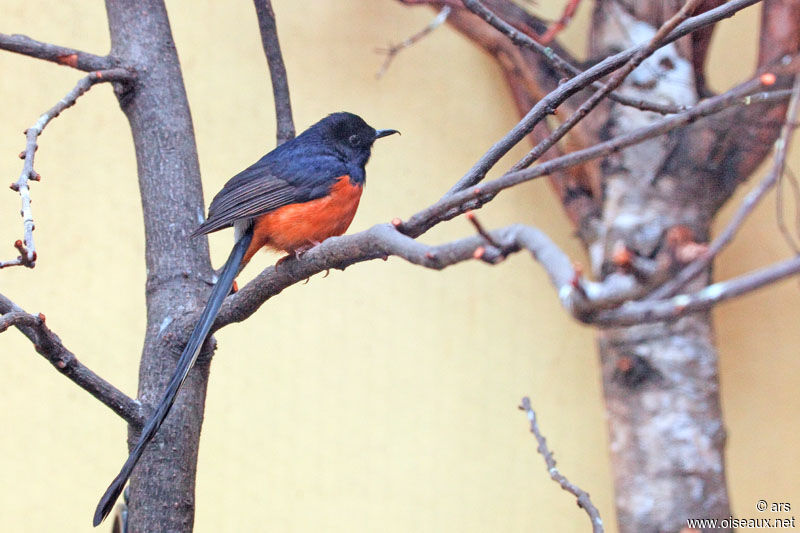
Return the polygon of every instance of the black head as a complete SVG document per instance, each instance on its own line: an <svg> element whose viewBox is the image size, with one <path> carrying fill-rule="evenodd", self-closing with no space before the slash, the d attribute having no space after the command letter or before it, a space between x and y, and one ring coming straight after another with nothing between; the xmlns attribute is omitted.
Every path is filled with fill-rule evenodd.
<svg viewBox="0 0 800 533"><path fill-rule="evenodd" d="M348 162L356 163L363 167L369 159L372 145L376 139L399 132L395 130L377 130L370 126L360 117L354 114L346 112L338 112L327 116L308 130L314 130L320 135L329 147L333 149Z"/></svg>

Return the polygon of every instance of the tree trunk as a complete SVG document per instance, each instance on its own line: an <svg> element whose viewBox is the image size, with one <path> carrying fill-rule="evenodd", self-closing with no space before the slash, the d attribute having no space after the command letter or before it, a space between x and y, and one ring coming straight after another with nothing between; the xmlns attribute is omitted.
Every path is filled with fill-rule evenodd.
<svg viewBox="0 0 800 533"><path fill-rule="evenodd" d="M686 518L727 518L730 514L726 487L723 457L725 438L720 409L716 351L714 347L711 321L707 314L694 314L676 322L607 330L599 334L599 345L608 418L618 520L621 531L642 532L676 532L686 527Z"/></svg>
<svg viewBox="0 0 800 533"><path fill-rule="evenodd" d="M202 305L212 274L205 238L192 241L187 237L195 227L204 204L192 122L179 63L165 7L161 0L126 1L106 0L113 56L137 70L137 82L133 90L118 95L122 109L129 120L135 147L145 227L147 280L147 327L140 367L138 397L147 410L153 409L165 388L185 340L169 334L186 328L169 328L170 324L180 323L180 317ZM198 444L205 399L209 357L205 355L187 379L169 416L139 462L131 478L128 523L130 533L179 532L192 530L194 515L194 489ZM130 428L128 442L131 447L138 437L138 429Z"/></svg>

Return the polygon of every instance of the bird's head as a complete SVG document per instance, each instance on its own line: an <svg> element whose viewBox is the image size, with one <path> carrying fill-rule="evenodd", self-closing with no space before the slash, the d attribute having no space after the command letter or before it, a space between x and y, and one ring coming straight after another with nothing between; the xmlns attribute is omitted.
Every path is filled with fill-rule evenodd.
<svg viewBox="0 0 800 533"><path fill-rule="evenodd" d="M392 129L377 130L369 125L359 116L348 112L339 112L329 115L310 128L310 130L314 130L324 139L325 143L348 161L358 164L363 167L367 162L370 156L372 146L375 140L399 132Z"/></svg>

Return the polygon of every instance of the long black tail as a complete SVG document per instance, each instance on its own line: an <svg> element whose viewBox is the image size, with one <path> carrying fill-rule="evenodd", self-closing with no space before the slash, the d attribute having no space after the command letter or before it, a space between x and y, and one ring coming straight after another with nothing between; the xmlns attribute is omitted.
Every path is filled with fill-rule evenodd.
<svg viewBox="0 0 800 533"><path fill-rule="evenodd" d="M135 466L148 443L155 435L171 409L180 388L197 358L201 348L213 324L225 298L229 294L243 258L252 238L252 234L249 230L237 241L224 266L218 280L178 362L177 367L157 408L145 425L138 442L130 453L120 472L112 482L100 500L94 515L93 526L99 525L109 513L123 489Z"/></svg>

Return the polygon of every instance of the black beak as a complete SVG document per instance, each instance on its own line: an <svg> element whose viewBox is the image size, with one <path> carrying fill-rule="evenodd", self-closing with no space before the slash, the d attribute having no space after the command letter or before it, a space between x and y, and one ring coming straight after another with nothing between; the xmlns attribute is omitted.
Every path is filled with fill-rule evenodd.
<svg viewBox="0 0 800 533"><path fill-rule="evenodd" d="M389 135L396 134L400 134L400 132L396 130L392 129L380 129L382 130L377 130L375 134L375 139L377 139L388 136Z"/></svg>

